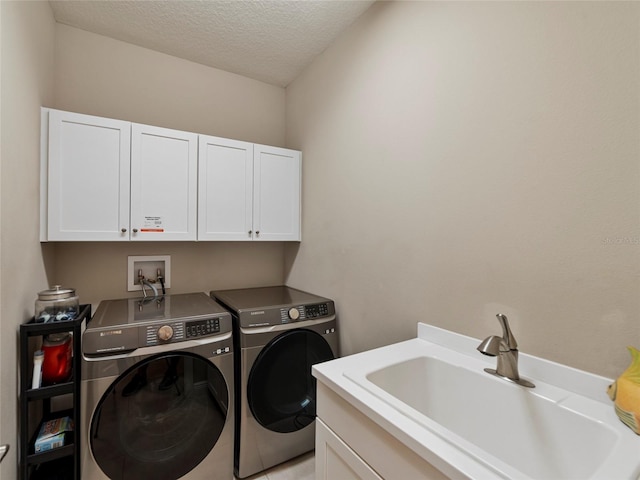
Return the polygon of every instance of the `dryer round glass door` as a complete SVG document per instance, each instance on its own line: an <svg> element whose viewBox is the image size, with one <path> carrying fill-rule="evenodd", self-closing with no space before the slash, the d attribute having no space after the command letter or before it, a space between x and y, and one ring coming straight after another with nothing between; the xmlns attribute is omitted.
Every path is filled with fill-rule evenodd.
<svg viewBox="0 0 640 480"><path fill-rule="evenodd" d="M105 392L93 413L90 424L90 447L96 462L110 479L176 479L185 475L199 464L213 448L224 428L228 408L229 394L224 377L218 368L202 357L186 353L172 353L155 356L138 363L117 378Z"/></svg>
<svg viewBox="0 0 640 480"><path fill-rule="evenodd" d="M316 413L316 389L315 380L311 372L312 365L335 358L331 349L321 335L310 330L298 329L281 334L266 345L262 350L254 363L249 375L247 389L248 404L255 419L264 427L274 432L289 433L302 429L314 421Z"/></svg>

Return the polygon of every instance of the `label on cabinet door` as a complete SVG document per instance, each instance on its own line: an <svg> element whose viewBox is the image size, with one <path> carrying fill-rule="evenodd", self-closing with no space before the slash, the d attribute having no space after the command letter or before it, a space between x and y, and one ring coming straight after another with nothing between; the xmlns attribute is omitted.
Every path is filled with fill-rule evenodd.
<svg viewBox="0 0 640 480"><path fill-rule="evenodd" d="M140 231L143 232L155 232L160 233L164 232L163 221L162 216L144 216L144 223Z"/></svg>

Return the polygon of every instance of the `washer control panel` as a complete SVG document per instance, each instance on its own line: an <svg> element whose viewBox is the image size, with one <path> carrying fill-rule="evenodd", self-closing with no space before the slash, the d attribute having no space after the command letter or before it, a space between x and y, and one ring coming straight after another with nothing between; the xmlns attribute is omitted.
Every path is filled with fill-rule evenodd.
<svg viewBox="0 0 640 480"><path fill-rule="evenodd" d="M178 342L193 338L209 336L219 333L221 329L219 316L205 319L180 322L169 322L146 326L143 333L144 337L143 346L150 346L162 344Z"/></svg>
<svg viewBox="0 0 640 480"><path fill-rule="evenodd" d="M152 325L147 325L144 329L144 344L141 346L150 346L172 342L176 342L184 340L184 327L182 322L168 322Z"/></svg>
<svg viewBox="0 0 640 480"><path fill-rule="evenodd" d="M211 318L209 319L201 320L197 320L186 322L185 326L186 332L186 337L189 338L205 336L220 332L220 318Z"/></svg>
<svg viewBox="0 0 640 480"><path fill-rule="evenodd" d="M173 328L169 325L164 325L158 329L157 334L159 340L164 341L168 341L173 337L174 333L174 332Z"/></svg>

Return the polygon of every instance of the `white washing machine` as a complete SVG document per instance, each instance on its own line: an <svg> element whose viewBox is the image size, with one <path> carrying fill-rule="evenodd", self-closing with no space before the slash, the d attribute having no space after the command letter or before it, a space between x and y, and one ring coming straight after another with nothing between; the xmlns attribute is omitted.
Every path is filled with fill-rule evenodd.
<svg viewBox="0 0 640 480"><path fill-rule="evenodd" d="M159 480L190 479L232 479L233 464L233 347L231 314L204 293L162 296L155 298L110 300L101 302L82 335L83 358L81 390L83 404L80 433L82 449L82 477L86 479L150 479Z"/></svg>
<svg viewBox="0 0 640 480"><path fill-rule="evenodd" d="M234 470L236 477L244 478L314 449L315 440L316 392L315 378L310 374L312 365L335 358L338 354L338 337L334 301L285 286L216 291L211 292L212 296L232 312L234 324L236 383Z"/></svg>

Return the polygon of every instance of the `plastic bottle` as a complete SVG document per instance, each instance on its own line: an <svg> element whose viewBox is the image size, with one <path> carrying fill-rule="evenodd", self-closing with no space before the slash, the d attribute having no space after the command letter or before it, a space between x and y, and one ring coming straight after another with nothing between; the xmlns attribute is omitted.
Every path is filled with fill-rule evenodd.
<svg viewBox="0 0 640 480"><path fill-rule="evenodd" d="M42 365L44 357L44 353L42 350L34 351L33 364L34 364L33 373L32 384L31 388L34 389L40 388L41 384L41 379Z"/></svg>

